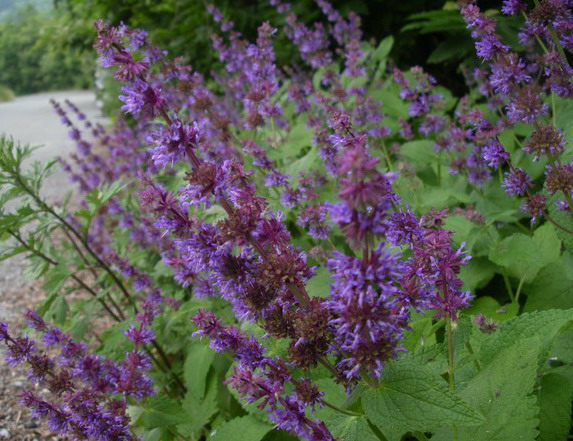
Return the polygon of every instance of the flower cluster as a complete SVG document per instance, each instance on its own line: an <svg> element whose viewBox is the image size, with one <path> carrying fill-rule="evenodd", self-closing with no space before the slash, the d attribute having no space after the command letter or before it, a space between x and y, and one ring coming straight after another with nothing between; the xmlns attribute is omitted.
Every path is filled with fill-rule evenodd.
<svg viewBox="0 0 573 441"><path fill-rule="evenodd" d="M50 356L39 352L36 346L36 342L28 337L11 335L6 324L0 322L0 339L7 347L6 361L13 366L25 364L29 367L28 376L31 382L45 384L52 397L50 400L31 390L24 391L20 397L20 402L31 410L34 417L46 419L50 430L69 436L75 440L86 440L90 439L132 441L136 439L131 433L126 407L129 399L138 401L154 392L152 384L146 373L151 368L151 361L145 354L137 350L127 354L121 364L90 353L86 345L72 340L70 335L50 326L35 312L29 311L26 316L31 327L42 334L42 341L47 348L58 351L58 355Z"/></svg>

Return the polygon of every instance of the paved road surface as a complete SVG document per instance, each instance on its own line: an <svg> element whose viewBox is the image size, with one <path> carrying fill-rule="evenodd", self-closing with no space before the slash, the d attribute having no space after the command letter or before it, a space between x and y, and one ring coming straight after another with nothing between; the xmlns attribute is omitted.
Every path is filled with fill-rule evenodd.
<svg viewBox="0 0 573 441"><path fill-rule="evenodd" d="M80 108L92 122L102 122L102 118L95 104L95 95L88 91L65 91L38 94L19 97L12 102L0 103L0 134L4 133L23 143L43 146L34 153L33 159L43 162L58 156L65 157L75 150L73 142L68 138L67 128L61 124L60 120L49 103L50 97L61 102L67 98ZM9 318L11 306L7 300L7 292L17 290L24 291L30 289L30 282L25 280L22 275L24 264L23 259L17 257L0 262L0 320ZM66 175L57 167L57 173L49 179L43 189L44 196L51 201L56 201L61 199L67 191L71 190L71 186Z"/></svg>
<svg viewBox="0 0 573 441"><path fill-rule="evenodd" d="M28 143L34 146L43 146L35 152L33 158L42 162L58 156L66 157L70 153L74 151L74 144L68 137L66 127L61 124L49 101L52 98L62 103L67 98L82 110L92 122L102 121L101 115L95 104L95 96L93 92L85 91L58 91L18 97L14 101L0 104L0 134L4 133L23 143ZM66 176L58 170L57 174L49 180L44 189L44 195L51 201L60 199L70 186Z"/></svg>

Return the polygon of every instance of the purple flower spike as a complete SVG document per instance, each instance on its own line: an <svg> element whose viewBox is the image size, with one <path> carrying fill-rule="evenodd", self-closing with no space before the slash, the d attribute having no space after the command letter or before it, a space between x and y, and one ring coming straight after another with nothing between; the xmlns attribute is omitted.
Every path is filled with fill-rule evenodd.
<svg viewBox="0 0 573 441"><path fill-rule="evenodd" d="M523 196L526 192L529 187L532 186L531 179L525 171L521 169L515 169L510 172L505 173L505 179L502 186L509 195L514 196L516 195Z"/></svg>
<svg viewBox="0 0 573 441"><path fill-rule="evenodd" d="M505 151L505 150L499 141L495 140L489 140L485 145L482 152L483 157L484 161L486 161L490 167L496 168L506 162L509 158L509 153Z"/></svg>

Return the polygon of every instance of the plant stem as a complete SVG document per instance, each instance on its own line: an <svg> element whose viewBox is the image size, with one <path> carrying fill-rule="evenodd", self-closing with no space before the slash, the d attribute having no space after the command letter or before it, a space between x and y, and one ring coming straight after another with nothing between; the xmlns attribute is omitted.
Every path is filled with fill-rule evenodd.
<svg viewBox="0 0 573 441"><path fill-rule="evenodd" d="M452 320L450 316L446 317L447 330L447 334L448 356L448 364L449 368L448 372L449 382L449 389L452 394L455 390L454 355L453 343Z"/></svg>
<svg viewBox="0 0 573 441"><path fill-rule="evenodd" d="M502 271L504 282L509 296L512 303L515 303L515 298L514 294L509 278L505 269L505 267Z"/></svg>
<svg viewBox="0 0 573 441"><path fill-rule="evenodd" d="M40 209L51 215L59 221L62 226L69 230L70 233L77 238L87 252L94 258L98 265L109 275L120 290L130 305L134 308L134 312L137 313L137 309L128 291L122 282L112 269L92 250L87 241L73 226L57 213L37 194L25 184L20 175L15 174L14 177L20 188L32 197Z"/></svg>
<svg viewBox="0 0 573 441"><path fill-rule="evenodd" d="M363 416L363 414L343 409L327 401L328 400L321 399L321 402L326 406L336 411L347 415L361 417L359 416Z"/></svg>
<svg viewBox="0 0 573 441"><path fill-rule="evenodd" d="M386 160L389 172L393 172L393 166L386 146L384 142L382 141L381 145L382 151Z"/></svg>
<svg viewBox="0 0 573 441"><path fill-rule="evenodd" d="M7 232L18 242L23 246L31 253L42 259L48 263L54 266L58 266L61 264L59 262L52 259L40 251L36 249L29 246L23 239L18 232L13 231L8 229ZM120 322L121 320L111 309L105 302L103 299L99 298L97 293L90 287L78 277L74 273L70 277L79 284L81 288L85 290L96 299L100 304L116 322Z"/></svg>
<svg viewBox="0 0 573 441"><path fill-rule="evenodd" d="M449 389L451 393L455 393L455 377L454 354L453 341L452 322L452 318L448 315L446 319L447 325L447 333L448 355L448 364L449 368L448 373L449 385ZM454 434L454 441L458 441L459 436L458 433L458 429L455 425L453 428Z"/></svg>
<svg viewBox="0 0 573 441"><path fill-rule="evenodd" d="M518 286L517 289L515 297L515 303L518 304L519 298L523 284L525 280L526 274L528 273L524 274L520 281Z"/></svg>
<svg viewBox="0 0 573 441"><path fill-rule="evenodd" d="M544 217L555 226L560 229L568 233L573 235L573 231L570 230L564 227L555 221L548 213L544 213Z"/></svg>
<svg viewBox="0 0 573 441"><path fill-rule="evenodd" d="M412 435L416 437L418 440L419 441L429 441L429 440L425 435L424 433L419 431L414 431L416 432L412 432Z"/></svg>

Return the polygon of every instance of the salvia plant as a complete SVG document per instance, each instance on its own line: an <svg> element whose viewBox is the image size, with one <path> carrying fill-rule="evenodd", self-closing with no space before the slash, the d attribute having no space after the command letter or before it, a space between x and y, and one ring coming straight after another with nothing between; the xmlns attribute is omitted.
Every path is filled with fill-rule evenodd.
<svg viewBox="0 0 573 441"><path fill-rule="evenodd" d="M214 5L207 8L221 32L211 38L221 66L207 78L152 44L143 30L97 22L96 48L101 65L112 70L121 87L122 112L109 128L92 124L71 101L52 105L78 149L70 158L25 167L32 150L3 137L0 164L2 259L25 253L32 278L42 277L46 298L37 310L26 312L27 329L20 332L0 323L7 364L26 370L33 386L21 394L19 401L52 430L75 440L345 440L569 440L573 383L573 352L568 329L573 321L573 236L572 93L573 9L567 0L503 1L499 13L514 17L520 33L507 42L496 32L495 14L463 1L458 7L475 41L478 67L464 66L470 94L456 98L419 67L401 71L388 60L392 37L374 45L363 40L358 15L343 16L327 1L315 0L324 19L311 24L301 22L288 3L272 0L282 22L260 24L256 41L247 41ZM76 187L72 198L53 205L42 197L41 184L59 162ZM276 65L273 37L283 31L300 54L290 65Z"/></svg>

